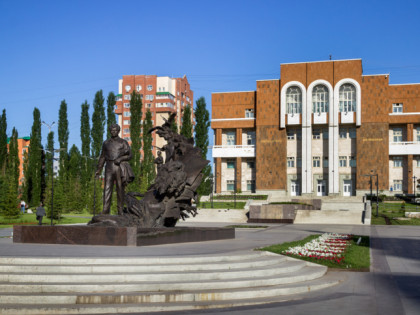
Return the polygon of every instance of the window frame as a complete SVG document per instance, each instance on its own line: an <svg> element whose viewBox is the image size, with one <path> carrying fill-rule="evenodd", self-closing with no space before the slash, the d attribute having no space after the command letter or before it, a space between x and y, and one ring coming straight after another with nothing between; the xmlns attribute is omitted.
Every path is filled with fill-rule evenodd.
<svg viewBox="0 0 420 315"><path fill-rule="evenodd" d="M402 168L403 166L403 157L395 156L393 158L393 167L396 168Z"/></svg>
<svg viewBox="0 0 420 315"><path fill-rule="evenodd" d="M393 142L394 142L398 143L403 142L403 128L401 127L395 127L391 130L393 130Z"/></svg>
<svg viewBox="0 0 420 315"><path fill-rule="evenodd" d="M231 146L237 145L236 144L236 132L234 131L230 131L226 132L226 145Z"/></svg>
<svg viewBox="0 0 420 315"><path fill-rule="evenodd" d="M302 91L299 86L294 85L289 87L288 87L286 91L286 113L294 115L295 114L301 114L302 110Z"/></svg>
<svg viewBox="0 0 420 315"><path fill-rule="evenodd" d="M318 84L313 88L312 93L312 110L313 114L328 113L329 109L329 91L327 87L323 84ZM319 91L322 87L323 91Z"/></svg>
<svg viewBox="0 0 420 315"><path fill-rule="evenodd" d="M319 156L313 156L312 159L313 162L312 167L315 168L320 168L321 166L321 157Z"/></svg>
<svg viewBox="0 0 420 315"><path fill-rule="evenodd" d="M255 118L254 113L254 109L245 109L245 118Z"/></svg>
<svg viewBox="0 0 420 315"><path fill-rule="evenodd" d="M347 156L339 156L339 167L347 167Z"/></svg>
<svg viewBox="0 0 420 315"><path fill-rule="evenodd" d="M403 103L393 103L392 106L392 113L403 113Z"/></svg>
<svg viewBox="0 0 420 315"><path fill-rule="evenodd" d="M339 112L346 112L344 113L352 112L356 112L357 92L356 88L353 84L349 83L345 83L340 86L339 91ZM346 89L351 87L350 91Z"/></svg>
<svg viewBox="0 0 420 315"><path fill-rule="evenodd" d="M295 168L295 157L287 157L287 168Z"/></svg>

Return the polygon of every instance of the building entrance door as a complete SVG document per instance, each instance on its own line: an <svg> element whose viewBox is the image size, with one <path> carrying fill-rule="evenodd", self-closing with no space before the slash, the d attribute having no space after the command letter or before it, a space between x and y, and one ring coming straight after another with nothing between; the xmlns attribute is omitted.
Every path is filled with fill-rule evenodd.
<svg viewBox="0 0 420 315"><path fill-rule="evenodd" d="M351 196L352 192L352 181L350 180L344 180L343 183L343 196Z"/></svg>
<svg viewBox="0 0 420 315"><path fill-rule="evenodd" d="M291 196L296 196L300 195L300 189L299 184L297 180L292 180L291 183Z"/></svg>
<svg viewBox="0 0 420 315"><path fill-rule="evenodd" d="M326 196L326 181L324 180L318 180L317 185L317 196Z"/></svg>

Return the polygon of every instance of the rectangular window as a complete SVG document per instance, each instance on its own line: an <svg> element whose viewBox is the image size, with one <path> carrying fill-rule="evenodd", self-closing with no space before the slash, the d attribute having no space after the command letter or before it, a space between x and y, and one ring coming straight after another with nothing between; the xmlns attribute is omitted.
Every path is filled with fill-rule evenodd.
<svg viewBox="0 0 420 315"><path fill-rule="evenodd" d="M287 139L290 140L294 140L295 138L295 133L292 129L291 131L287 131Z"/></svg>
<svg viewBox="0 0 420 315"><path fill-rule="evenodd" d="M122 122L126 125L130 125L131 124L131 120L125 120Z"/></svg>
<svg viewBox="0 0 420 315"><path fill-rule="evenodd" d="M329 133L328 129L324 129L322 133L323 139L326 140L329 138Z"/></svg>
<svg viewBox="0 0 420 315"><path fill-rule="evenodd" d="M152 106L152 104L151 103L147 103L147 106L146 104L147 108L151 108Z"/></svg>
<svg viewBox="0 0 420 315"><path fill-rule="evenodd" d="M131 137L124 137L123 139L128 140L126 141L131 141Z"/></svg>
<svg viewBox="0 0 420 315"><path fill-rule="evenodd" d="M154 88L153 87L152 85L147 85L147 90L150 91Z"/></svg>
<svg viewBox="0 0 420 315"><path fill-rule="evenodd" d="M420 167L420 157L418 157L416 161L417 161L417 167Z"/></svg>
<svg viewBox="0 0 420 315"><path fill-rule="evenodd" d="M295 157L287 157L287 167L290 168L294 168L295 166Z"/></svg>
<svg viewBox="0 0 420 315"><path fill-rule="evenodd" d="M351 139L355 139L356 137L356 128L350 128L349 131L349 136Z"/></svg>
<svg viewBox="0 0 420 315"><path fill-rule="evenodd" d="M148 100L152 101L154 99L154 95L146 95L146 100Z"/></svg>
<svg viewBox="0 0 420 315"><path fill-rule="evenodd" d="M247 134L247 145L255 145L255 131L248 131Z"/></svg>
<svg viewBox="0 0 420 315"><path fill-rule="evenodd" d="M130 108L130 103L124 103L124 108Z"/></svg>
<svg viewBox="0 0 420 315"><path fill-rule="evenodd" d="M254 118L254 109L245 109L245 118Z"/></svg>
<svg viewBox="0 0 420 315"><path fill-rule="evenodd" d="M402 167L403 165L402 166L403 162L403 158L401 157L394 157L393 160L393 167Z"/></svg>
<svg viewBox="0 0 420 315"><path fill-rule="evenodd" d="M126 117L131 117L131 112L127 111L125 112L124 112L123 116Z"/></svg>
<svg viewBox="0 0 420 315"><path fill-rule="evenodd" d="M320 166L320 160L321 160L319 156L314 156L313 159L313 167L315 168L319 168Z"/></svg>
<svg viewBox="0 0 420 315"><path fill-rule="evenodd" d="M255 167L255 162L253 161L247 161L247 168L250 169L254 169Z"/></svg>
<svg viewBox="0 0 420 315"><path fill-rule="evenodd" d="M321 131L318 129L313 129L313 139L320 139L321 137Z"/></svg>
<svg viewBox="0 0 420 315"><path fill-rule="evenodd" d="M347 156L339 156L339 167L347 167Z"/></svg>
<svg viewBox="0 0 420 315"><path fill-rule="evenodd" d="M323 162L323 167L325 168L329 167L328 161L328 157L324 157Z"/></svg>
<svg viewBox="0 0 420 315"><path fill-rule="evenodd" d="M130 133L130 129L128 128L124 128L123 130L123 134L129 134Z"/></svg>
<svg viewBox="0 0 420 315"><path fill-rule="evenodd" d="M227 180L227 191L234 191L234 180Z"/></svg>
<svg viewBox="0 0 420 315"><path fill-rule="evenodd" d="M393 142L401 142L403 141L403 137L402 128L393 128Z"/></svg>
<svg viewBox="0 0 420 315"><path fill-rule="evenodd" d="M255 190L255 180L247 180L247 191L249 191L254 192Z"/></svg>
<svg viewBox="0 0 420 315"><path fill-rule="evenodd" d="M131 100L131 95L130 94L126 94L125 96L124 94L124 100Z"/></svg>
<svg viewBox="0 0 420 315"><path fill-rule="evenodd" d="M347 137L347 129L343 128L340 128L339 133L339 138L342 139L346 139Z"/></svg>
<svg viewBox="0 0 420 315"><path fill-rule="evenodd" d="M233 160L228 160L227 163L227 168L230 169L234 169L235 167L235 161Z"/></svg>
<svg viewBox="0 0 420 315"><path fill-rule="evenodd" d="M394 191L402 191L402 180L394 180L393 183L393 187Z"/></svg>
<svg viewBox="0 0 420 315"><path fill-rule="evenodd" d="M356 160L354 156L350 156L349 159L349 166L352 167L356 167Z"/></svg>
<svg viewBox="0 0 420 315"><path fill-rule="evenodd" d="M417 127L416 129L417 133L416 131L417 135L417 136L416 139L417 137L417 142L420 142L420 127Z"/></svg>
<svg viewBox="0 0 420 315"><path fill-rule="evenodd" d="M403 103L395 103L393 104L392 105L392 112L395 113L402 113L403 111Z"/></svg>
<svg viewBox="0 0 420 315"><path fill-rule="evenodd" d="M227 137L227 145L236 145L236 133L233 131L226 133Z"/></svg>

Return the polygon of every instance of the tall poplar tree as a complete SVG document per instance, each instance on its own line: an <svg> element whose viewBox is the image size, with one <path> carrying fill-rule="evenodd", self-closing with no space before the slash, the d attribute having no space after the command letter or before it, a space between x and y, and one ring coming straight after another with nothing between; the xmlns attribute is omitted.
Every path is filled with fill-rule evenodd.
<svg viewBox="0 0 420 315"><path fill-rule="evenodd" d="M93 104L92 127L91 131L92 143L92 157L99 157L101 151L103 140L105 122L106 122L104 103L104 99L102 89L101 91L96 92Z"/></svg>
<svg viewBox="0 0 420 315"><path fill-rule="evenodd" d="M0 175L3 174L4 176L5 169L5 165L7 157L7 128L6 111L4 108L0 117Z"/></svg>
<svg viewBox="0 0 420 315"><path fill-rule="evenodd" d="M33 115L33 123L31 131L31 139L29 147L28 160L28 166L27 177L25 173L25 177L26 181L25 186L26 192L25 194L28 198L27 202L32 206L37 206L41 200L42 194L42 156L41 133L41 123L40 112L38 108L34 108Z"/></svg>
<svg viewBox="0 0 420 315"><path fill-rule="evenodd" d="M53 169L52 171L53 166L53 162L52 157L53 157L52 153L54 149L54 133L55 132L51 131L48 134L47 139L47 143L46 150L50 152L46 152L45 156L46 164L45 162L46 167L45 168L46 178L46 182L48 185L51 181L51 176L53 176Z"/></svg>
<svg viewBox="0 0 420 315"><path fill-rule="evenodd" d="M85 190L87 188L93 172L92 167L93 169L92 161L88 158L91 156L90 153L91 137L90 132L89 109L89 105L86 100L81 106L81 119L80 117L81 123L80 131L81 141L81 154L83 158L81 161L81 183Z"/></svg>
<svg viewBox="0 0 420 315"><path fill-rule="evenodd" d="M208 150L209 143L208 130L209 132L210 122L209 113L206 107L205 97L201 97L196 101L196 105L194 113L196 125L195 126L195 135L194 137L196 146L201 149L201 154L203 159L206 159ZM200 195L207 195L211 193L212 189L212 184L210 179L211 175L211 167L212 166L208 165L202 170L203 176L202 182L196 191Z"/></svg>
<svg viewBox="0 0 420 315"><path fill-rule="evenodd" d="M132 144L131 143L132 158L130 162L132 168L135 176L135 180L131 185L132 189L139 189L141 180L141 156L140 152L141 148L141 140L140 136L141 132L142 106L141 96L133 90L131 95L130 106L131 118L130 129L130 133Z"/></svg>
<svg viewBox="0 0 420 315"><path fill-rule="evenodd" d="M63 100L60 105L59 113L58 130L58 137L59 147L62 151L59 152L59 175L60 179L67 179L68 175L68 147L69 131L68 127L67 106L65 100Z"/></svg>
<svg viewBox="0 0 420 315"><path fill-rule="evenodd" d="M13 127L12 134L12 135L9 142L9 152L7 158L7 174L9 181L11 181L15 190L17 195L18 191L20 170L19 165L20 167L20 162L18 152L19 151L18 144L18 134L17 130Z"/></svg>
<svg viewBox="0 0 420 315"><path fill-rule="evenodd" d="M141 186L140 191L143 192L147 191L148 188L154 181L156 174L154 163L154 157L152 151L152 134L147 131L153 127L152 120L152 114L148 108L146 114L143 124L143 151L144 155L141 168L142 169L141 176Z"/></svg>
<svg viewBox="0 0 420 315"><path fill-rule="evenodd" d="M116 118L114 110L114 107L116 103L116 98L114 93L112 92L110 92L107 99L107 138L108 140L111 136L110 132L109 131L109 126L116 123Z"/></svg>
<svg viewBox="0 0 420 315"><path fill-rule="evenodd" d="M187 105L184 110L184 112L182 118L182 124L180 134L185 136L187 138L191 138L192 136L192 130L191 111L191 107L188 105Z"/></svg>

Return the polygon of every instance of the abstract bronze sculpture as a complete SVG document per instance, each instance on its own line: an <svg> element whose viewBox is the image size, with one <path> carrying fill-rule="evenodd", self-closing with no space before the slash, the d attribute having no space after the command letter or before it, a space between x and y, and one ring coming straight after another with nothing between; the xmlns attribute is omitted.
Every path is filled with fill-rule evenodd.
<svg viewBox="0 0 420 315"><path fill-rule="evenodd" d="M196 191L202 180L202 169L210 162L201 158L201 150L194 146L194 141L192 138L188 139L172 130L171 127L176 114L172 114L164 124L150 129L149 133L156 131L157 134L168 142L161 150L166 153L165 163L163 163L163 159L158 157L155 161L158 167L157 175L155 181L148 189L144 195L134 192L130 192L125 195L125 202L127 206L121 215L116 216L112 216L104 214L93 217L89 224L94 225L117 226L135 226L143 228L173 227L180 218L184 219L197 214L197 208L192 204L192 200L197 201L197 196ZM140 201L136 197L143 197Z"/></svg>

